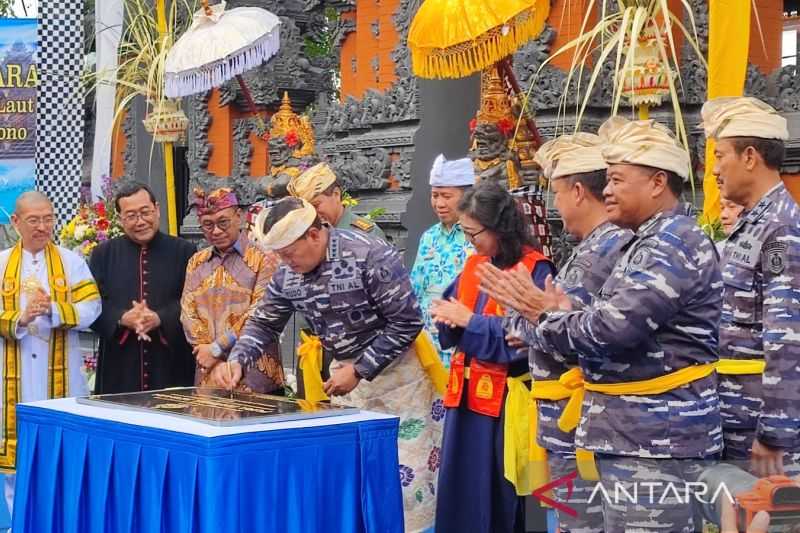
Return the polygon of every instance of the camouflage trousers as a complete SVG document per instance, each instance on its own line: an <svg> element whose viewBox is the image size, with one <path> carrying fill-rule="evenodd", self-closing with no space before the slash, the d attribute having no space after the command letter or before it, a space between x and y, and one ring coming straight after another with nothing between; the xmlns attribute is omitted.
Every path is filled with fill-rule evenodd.
<svg viewBox="0 0 800 533"><path fill-rule="evenodd" d="M559 533L601 533L603 529L602 503L598 500L591 503L588 502L598 482L585 481L579 476L574 480L571 495L567 485L560 485L554 489L554 499L574 510L578 516L573 516L557 509L556 513L559 525ZM565 454L548 451L548 464L550 472L550 479L555 480L568 475L576 471L577 467L574 454Z"/></svg>
<svg viewBox="0 0 800 533"><path fill-rule="evenodd" d="M603 491L595 491L589 503L601 500L605 532L646 533L688 533L701 532L704 526L693 497L687 494L687 483L696 483L699 475L708 463L702 460L686 459L656 459L596 454L596 460L600 475L600 481Z"/></svg>

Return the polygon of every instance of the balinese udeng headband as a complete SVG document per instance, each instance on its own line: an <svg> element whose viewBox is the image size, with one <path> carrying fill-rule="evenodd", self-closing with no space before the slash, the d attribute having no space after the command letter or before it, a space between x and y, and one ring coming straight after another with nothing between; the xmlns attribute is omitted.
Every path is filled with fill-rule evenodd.
<svg viewBox="0 0 800 533"><path fill-rule="evenodd" d="M706 137L716 139L730 137L753 137L767 139L787 140L789 136L787 120L778 113L773 107L758 99L750 97L721 97L709 101L704 104L701 111L703 126Z"/></svg>
<svg viewBox="0 0 800 533"><path fill-rule="evenodd" d="M317 218L317 213L314 207L301 198L302 206L288 213L264 233L264 226L269 210L265 209L260 212L255 221L254 233L258 241L268 250L279 250L287 247L292 244L305 234ZM281 203L279 202L273 209Z"/></svg>
<svg viewBox="0 0 800 533"><path fill-rule="evenodd" d="M663 125L653 120L641 120L631 121L619 116L613 116L600 126L598 133L603 141L602 152L604 158L608 165L621 164L630 164L646 166L674 172L684 180L688 180L690 167L690 160L688 152L679 144L670 130Z"/></svg>

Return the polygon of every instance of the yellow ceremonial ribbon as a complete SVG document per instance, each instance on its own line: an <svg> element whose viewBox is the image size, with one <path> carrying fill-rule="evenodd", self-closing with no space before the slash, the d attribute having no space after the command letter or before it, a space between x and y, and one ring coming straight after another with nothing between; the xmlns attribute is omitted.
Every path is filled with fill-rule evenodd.
<svg viewBox="0 0 800 533"><path fill-rule="evenodd" d="M423 330L414 341L413 345L420 363L433 385L435 389L440 395L444 395L448 383L449 375L442 362L438 352L428 334Z"/></svg>
<svg viewBox="0 0 800 533"><path fill-rule="evenodd" d="M750 32L751 2L740 0L709 0L708 70L707 89L709 99L726 96L739 96L743 94L748 61L748 49L750 45ZM720 211L720 193L713 173L715 144L713 139L708 139L706 144L705 161L705 170L703 182L704 199L703 208L703 221L712 222L719 219Z"/></svg>
<svg viewBox="0 0 800 533"><path fill-rule="evenodd" d="M542 462L546 465L547 451L537 443L538 421L538 400L557 401L569 399L558 421L558 428L565 432L571 431L578 425L581 413L581 407L584 395L584 382L580 368L573 368L561 375L558 380L534 380L530 394L532 408L531 413L531 461ZM582 449L576 449L576 461L579 473L583 479L595 480L599 477L594 464L592 452ZM550 482L548 469L539 472L538 487Z"/></svg>
<svg viewBox="0 0 800 533"><path fill-rule="evenodd" d="M766 362L762 359L749 359L745 360L731 359L720 359L715 365L717 373L725 375L755 375L764 373Z"/></svg>
<svg viewBox="0 0 800 533"><path fill-rule="evenodd" d="M548 481L546 455L542 456L534 455L533 450L535 444L536 418L536 411L530 400L529 392L525 382L530 381L530 376L508 377L507 382L508 391L504 409L504 477L515 486L517 495L523 496L531 494L535 490ZM533 439L530 438L533 431Z"/></svg>
<svg viewBox="0 0 800 533"><path fill-rule="evenodd" d="M319 337L301 332L300 337L301 343L298 349L299 365L303 372L303 381L306 400L312 403L330 399L324 391L322 377L322 368L323 354L322 345Z"/></svg>
<svg viewBox="0 0 800 533"><path fill-rule="evenodd" d="M301 343L298 349L299 366L303 371L303 380L305 392L305 398L312 403L330 399L324 392L321 373L322 367L322 345L319 337L300 332ZM422 331L414 341L413 346L421 366L439 394L444 394L448 380L448 374L443 365L436 349L427 333Z"/></svg>
<svg viewBox="0 0 800 533"><path fill-rule="evenodd" d="M614 396L631 395L655 395L664 393L705 377L715 371L716 363L689 366L668 374L651 379L619 383L595 383L585 382L580 368L574 368L563 374L558 381L536 381L531 392L532 398L554 401L570 398L558 422L559 429L566 432L573 430L579 423L584 394L586 390ZM583 479L592 481L600 479L597 470L593 455L589 450L576 449L576 460L579 472Z"/></svg>

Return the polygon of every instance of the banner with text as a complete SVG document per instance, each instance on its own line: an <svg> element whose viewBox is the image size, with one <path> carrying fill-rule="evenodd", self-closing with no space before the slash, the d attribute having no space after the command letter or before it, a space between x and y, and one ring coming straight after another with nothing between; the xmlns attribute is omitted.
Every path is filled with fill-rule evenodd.
<svg viewBox="0 0 800 533"><path fill-rule="evenodd" d="M0 208L0 223L9 223L8 216L13 210L17 196L21 193L35 188L36 88L38 84L37 57L38 43L36 19L0 19Z"/></svg>

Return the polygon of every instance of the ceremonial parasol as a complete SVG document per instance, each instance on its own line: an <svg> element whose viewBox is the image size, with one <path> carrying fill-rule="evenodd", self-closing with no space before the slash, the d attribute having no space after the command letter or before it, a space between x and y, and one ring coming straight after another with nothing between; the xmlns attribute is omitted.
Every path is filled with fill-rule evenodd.
<svg viewBox="0 0 800 533"><path fill-rule="evenodd" d="M203 0L201 9L194 14L192 26L178 39L170 50L165 61L165 94L171 98L207 91L265 62L277 53L280 47L280 19L269 11L256 7L241 7L225 11L225 1L210 7L207 0Z"/></svg>
<svg viewBox="0 0 800 533"><path fill-rule="evenodd" d="M506 0L499 2L480 0L426 0L419 9L409 30L408 43L412 56L413 74L426 78L461 78L484 69L504 59L541 32L549 12L549 0Z"/></svg>
<svg viewBox="0 0 800 533"><path fill-rule="evenodd" d="M515 93L521 94L521 89L514 75L509 58L519 47L539 35L549 14L550 0L509 0L497 1L475 0L426 0L416 14L409 30L408 45L411 52L413 74L430 79L461 78L490 67L496 64L502 78L507 81ZM531 119L526 117L527 125L540 145L538 130Z"/></svg>

